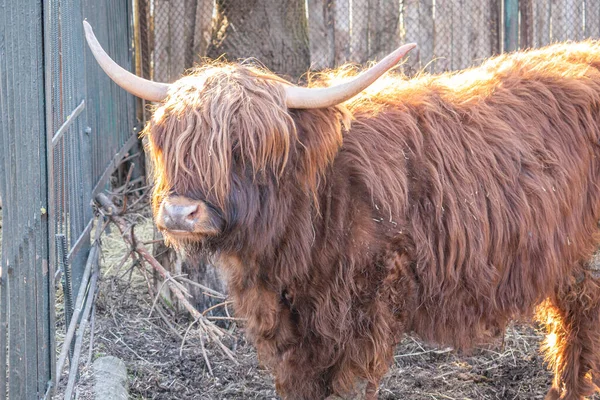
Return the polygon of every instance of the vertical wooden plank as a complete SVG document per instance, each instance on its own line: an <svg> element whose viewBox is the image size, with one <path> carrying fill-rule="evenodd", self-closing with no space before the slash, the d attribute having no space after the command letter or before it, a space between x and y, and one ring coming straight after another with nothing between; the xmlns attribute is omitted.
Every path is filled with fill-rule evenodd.
<svg viewBox="0 0 600 400"><path fill-rule="evenodd" d="M533 40L532 47L541 47L551 43L551 5L549 1L545 0L535 0L533 4Z"/></svg>
<svg viewBox="0 0 600 400"><path fill-rule="evenodd" d="M15 309L24 314L22 318L23 330L11 332L11 341L18 335L23 336L24 358L21 362L25 363L24 389L25 399L37 397L38 372L38 347L42 342L38 343L36 282L36 263L32 256L32 247L35 242L35 235L27 230L35 228L34 216L39 213L32 212L21 215L22 243L18 252L18 261L15 265L22 280L15 285L21 293L21 302L16 304ZM45 139L45 132L40 130L40 123L43 128L44 111L39 108L39 98L44 96L41 80L39 85L29 83L21 85L17 99L19 103L16 118L18 122L17 130L30 140L24 140L19 146L22 153L19 159L19 180L23 186L21 195L36 204L40 195L38 187L34 188L39 179L40 169L32 173L26 174L27 168L32 160L31 152L39 151L39 141ZM26 71L26 76L39 77L43 76L43 56L41 43L36 43L43 30L38 29L42 22L41 17L42 13L41 6L30 4L21 6L18 19L12 22L22 29L26 26L25 21L38 21L38 27L30 26L23 35L29 46L20 46L18 59L18 63L15 67ZM39 159L40 165L44 163ZM30 179L25 180L25 175ZM72 38L67 37L68 42Z"/></svg>
<svg viewBox="0 0 600 400"><path fill-rule="evenodd" d="M490 2L484 1L470 0L468 6L463 9L469 10L466 15L470 17L467 24L468 34L468 56L465 61L468 66L478 65L486 58L492 54L490 43L492 32L491 26L492 20Z"/></svg>
<svg viewBox="0 0 600 400"><path fill-rule="evenodd" d="M410 52L405 58L405 62L403 66L407 74L411 75L421 68L420 46L422 42L419 37L420 36L419 15L419 0L405 0L401 9L402 19L403 22L401 28L402 38L405 43L414 42L419 44L419 47Z"/></svg>
<svg viewBox="0 0 600 400"><path fill-rule="evenodd" d="M9 12L0 12L0 118L3 122L0 126L0 167L2 171L0 175L0 193L3 197L3 231L0 258L0 399L6 400L8 373L8 340L9 324L8 313L9 309L8 304L9 299L8 292L8 242L7 237L11 237L9 231L11 224L7 221L8 207L12 207L9 202L9 185L8 178L10 173L11 165L5 165L9 155L9 148L8 137L6 129L9 129L10 117L8 111L8 91L4 83L8 59L6 55L11 53L7 38L9 33L8 29L10 25ZM8 0L0 0L0 9L7 10Z"/></svg>
<svg viewBox="0 0 600 400"><path fill-rule="evenodd" d="M37 193L37 203L31 207L35 210L33 223L34 241L32 260L34 281L32 283L35 299L35 310L37 330L37 381L38 397L45 395L55 374L55 363L56 359L55 344L55 316L54 279L49 261L49 223L48 219L49 195L48 147L47 114L46 102L50 96L47 90L47 83L43 81L46 72L45 57L45 36L47 31L45 25L45 16L49 5L38 1L39 8L31 18L38 31L34 37L35 47L39 49L36 57L32 59L29 76L35 79L38 85L37 107L40 117L30 129L38 135L35 156L39 164L39 172L36 176L34 189ZM79 23L74 31L83 34L82 24ZM79 8L75 18L80 21L81 13ZM84 72L79 68L78 75L84 77ZM80 39L80 49L83 50L83 39ZM77 62L81 61L81 52L77 56ZM30 171L25 172L31 176Z"/></svg>
<svg viewBox="0 0 600 400"><path fill-rule="evenodd" d="M169 82L170 48L169 49L170 43L169 39L170 35L169 10L170 0L154 0L154 12L153 17L154 23L154 62L153 75L152 79L161 82Z"/></svg>
<svg viewBox="0 0 600 400"><path fill-rule="evenodd" d="M533 36L534 31L534 27L533 0L519 0L520 22L519 48L527 48L532 47L534 39Z"/></svg>
<svg viewBox="0 0 600 400"><path fill-rule="evenodd" d="M434 32L433 9L434 0L421 0L419 7L419 24L421 28L421 35L420 39L423 43L420 47L419 54L422 68L429 66L427 70L431 71L430 63L433 59L433 42Z"/></svg>
<svg viewBox="0 0 600 400"><path fill-rule="evenodd" d="M408 55L405 65L408 69L407 73L412 74L423 69L424 67L428 66L428 70L431 71L432 65L427 66L433 58L433 39L434 35L433 12L433 0L405 0L403 6L403 22L404 42L416 42L420 46Z"/></svg>
<svg viewBox="0 0 600 400"><path fill-rule="evenodd" d="M25 378L27 373L25 359L26 355L25 328L25 313L17 311L23 309L24 297L22 281L25 277L22 265L19 265L15 249L12 245L11 253L8 254L6 268L7 273L8 307L8 335L10 346L8 358L10 369L8 373L8 390L12 398L25 399ZM5 133L11 153L13 167L8 182L12 190L7 194L9 198L7 203L12 204L12 218L7 218L6 222L13 225L12 236L16 237L20 230L18 224L23 222L17 216L15 204L19 179L18 170L21 164L16 161L21 159L21 147L17 145L16 136L10 137L8 132L22 133L19 124L19 107L22 102L8 102L6 112L8 119L4 120L2 125L9 131ZM3 95L15 99L22 98L21 86L27 83L22 81L11 79L16 69L14 62L21 57L17 33L14 28L21 24L14 21L18 21L17 8L4 6L9 23L6 27L6 50L12 56L2 72Z"/></svg>
<svg viewBox="0 0 600 400"><path fill-rule="evenodd" d="M369 15L368 0L352 0L351 5L351 10L350 15L351 19L350 34L350 61L362 64L368 60L368 29Z"/></svg>
<svg viewBox="0 0 600 400"><path fill-rule="evenodd" d="M586 38L585 21L585 10L586 4L585 4L587 0L575 0L576 10L575 22L576 34L576 40L580 41Z"/></svg>
<svg viewBox="0 0 600 400"><path fill-rule="evenodd" d="M586 0L585 5L585 37L592 38L600 38L600 1L596 0Z"/></svg>
<svg viewBox="0 0 600 400"><path fill-rule="evenodd" d="M335 62L334 28L333 11L333 0L308 0L308 28L311 63L311 69L316 70L333 67Z"/></svg>
<svg viewBox="0 0 600 400"><path fill-rule="evenodd" d="M519 11L518 4L518 0L504 0L504 21L505 26L504 45L503 49L505 52L517 50L518 46L518 17Z"/></svg>
<svg viewBox="0 0 600 400"><path fill-rule="evenodd" d="M7 353L8 333L9 329L8 320L8 303L7 270L7 264L4 258L0 257L0 339L0 398L4 400L7 388L8 372ZM0 244L1 246L7 246L4 242ZM0 144L3 144L2 138L0 138ZM4 234L3 238L7 236Z"/></svg>
<svg viewBox="0 0 600 400"><path fill-rule="evenodd" d="M207 1L191 0L154 0L154 79L159 81L172 82L179 78L183 73L197 58L196 50L202 50L201 46L207 46L208 42L204 40L205 36L200 34L197 42L194 38L196 21L200 19L199 30L203 30L205 19L212 18L212 14L208 15L203 13L196 18L196 12L199 6L207 7Z"/></svg>
<svg viewBox="0 0 600 400"><path fill-rule="evenodd" d="M471 50L469 40L469 33L471 21L471 8L468 0L454 0L452 3L452 44L452 69L456 70L465 68L471 64Z"/></svg>
<svg viewBox="0 0 600 400"><path fill-rule="evenodd" d="M501 51L501 32L502 28L501 23L501 2L497 0L488 0L487 2L489 10L489 22L487 26L490 32L489 43L490 48L489 50L491 55L499 54Z"/></svg>
<svg viewBox="0 0 600 400"><path fill-rule="evenodd" d="M400 4L398 0L370 0L369 13L369 60L380 60L391 51L399 46L400 42Z"/></svg>
<svg viewBox="0 0 600 400"><path fill-rule="evenodd" d="M0 368L0 396L10 393L10 399L30 399L43 397L47 381L51 378L50 360L53 355L49 351L53 330L49 323L47 301L49 293L44 288L43 280L47 277L43 270L48 244L41 218L41 208L47 206L44 86L44 71L42 2L30 0L22 1L17 8L9 0L0 0L0 61L0 156L0 168L2 172L3 220L3 238L10 238L10 246L3 246L0 264Z"/></svg>
<svg viewBox="0 0 600 400"><path fill-rule="evenodd" d="M192 56L196 58L206 56L208 45L211 39L212 19L214 8L214 0L197 0L195 15Z"/></svg>
<svg viewBox="0 0 600 400"><path fill-rule="evenodd" d="M454 0L436 0L434 8L434 52L435 62L433 68L435 72L444 72L452 69L453 59L452 43L453 27L453 6Z"/></svg>
<svg viewBox="0 0 600 400"><path fill-rule="evenodd" d="M551 0L551 42L559 42L567 40L567 29L568 21L566 21L567 9L568 4L568 0Z"/></svg>
<svg viewBox="0 0 600 400"><path fill-rule="evenodd" d="M176 81L186 68L186 49L189 37L186 31L187 29L187 20L186 15L192 12L186 14L185 0L170 0L169 16L170 26L170 34L169 38L170 44L169 82ZM192 10L196 10L194 6Z"/></svg>
<svg viewBox="0 0 600 400"><path fill-rule="evenodd" d="M410 52L405 58L405 62L403 66L406 74L411 75L417 72L421 67L420 46L421 42L419 39L420 34L419 23L419 0L405 0L402 4L401 15L402 13L401 37L403 42L408 43L412 42L419 43L419 47Z"/></svg>
<svg viewBox="0 0 600 400"><path fill-rule="evenodd" d="M334 32L335 54L335 65L338 66L349 61L350 53L350 0L334 0Z"/></svg>
<svg viewBox="0 0 600 400"><path fill-rule="evenodd" d="M150 0L134 0L138 10L137 23L137 27L139 38L135 43L139 42L139 48L136 54L136 71L139 71L140 76L149 79L151 63L149 58L151 50L150 35L151 30L150 23ZM145 111L143 106L139 106L140 115L138 115L138 120L145 122ZM138 64L137 54L141 55Z"/></svg>
<svg viewBox="0 0 600 400"><path fill-rule="evenodd" d="M583 37L583 0L566 0L564 3L564 22L565 40L581 40Z"/></svg>
<svg viewBox="0 0 600 400"><path fill-rule="evenodd" d="M215 29L213 43L209 46L208 53L211 57L218 57L222 54L226 54L227 58L232 59L251 56L255 57L275 73L284 74L291 78L297 78L306 73L310 66L310 59L308 29L306 18L306 0L293 0L282 2L275 0L263 1L233 0L223 1L219 0L218 5L217 23L219 27Z"/></svg>

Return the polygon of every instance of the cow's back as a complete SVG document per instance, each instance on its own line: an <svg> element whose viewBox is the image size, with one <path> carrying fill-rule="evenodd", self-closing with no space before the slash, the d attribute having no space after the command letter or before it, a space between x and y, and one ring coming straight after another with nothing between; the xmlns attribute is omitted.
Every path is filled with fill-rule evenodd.
<svg viewBox="0 0 600 400"><path fill-rule="evenodd" d="M368 193L373 201L373 217L382 219L378 229L393 242L412 243L397 250L409 252L420 289L420 303L414 329L426 338L463 347L501 330L509 318L530 313L562 280L570 278L591 256L597 245L597 222L600 216L599 164L600 112L600 46L595 42L585 42L573 47L558 45L541 50L498 57L485 63L482 67L454 75L426 76L405 83L393 77L348 104L355 117L336 162L352 176L353 190Z"/></svg>

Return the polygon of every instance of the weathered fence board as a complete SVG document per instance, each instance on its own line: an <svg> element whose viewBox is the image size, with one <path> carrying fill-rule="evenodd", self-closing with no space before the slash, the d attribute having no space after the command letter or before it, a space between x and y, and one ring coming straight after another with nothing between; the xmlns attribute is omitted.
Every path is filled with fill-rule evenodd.
<svg viewBox="0 0 600 400"><path fill-rule="evenodd" d="M384 57L391 51L399 46L401 42L400 33L400 8L398 0L370 0L369 5L369 60L380 60Z"/></svg>
<svg viewBox="0 0 600 400"><path fill-rule="evenodd" d="M350 60L350 14L351 10L350 5L350 0L334 0L334 32L335 54L335 64L340 65L345 63Z"/></svg>
<svg viewBox="0 0 600 400"><path fill-rule="evenodd" d="M181 70L185 70L186 66L186 44L189 43L189 37L186 37L187 26L189 22L188 15L193 15L190 10L185 10L185 0L169 0L169 15L171 34L172 39L170 43L170 58L168 61L172 70L176 71ZM169 82L178 77L174 76L175 77L170 77Z"/></svg>
<svg viewBox="0 0 600 400"><path fill-rule="evenodd" d="M593 0L307 0L311 68L316 70L334 67L346 62L364 63L370 60L379 60L403 42L416 42L420 46L408 55L404 70L410 74L425 68L429 73L466 68L502 50L542 46L556 41L581 39L600 36L600 1ZM214 0L154 0L155 66L155 78L168 81L176 79L198 56L203 56L209 39ZM181 16L181 4L185 4L185 10L196 10ZM188 41L193 42L192 51L184 44ZM504 42L499 43L502 35ZM501 18L501 9L505 14ZM499 26L502 19L504 26Z"/></svg>
<svg viewBox="0 0 600 400"><path fill-rule="evenodd" d="M418 40L417 43L423 43L418 47L420 48L419 53L421 68L424 68L432 62L434 55L433 47L434 41L434 0L421 0L419 3L419 15L420 37L416 39ZM432 71L431 67L428 71Z"/></svg>
<svg viewBox="0 0 600 400"><path fill-rule="evenodd" d="M471 61L471 50L469 44L469 25L474 22L470 20L471 8L477 6L468 0L454 0L452 3L452 25L453 29L452 34L452 69L463 69L470 65Z"/></svg>
<svg viewBox="0 0 600 400"><path fill-rule="evenodd" d="M501 53L500 44L502 27L500 18L501 8L501 4L496 0L486 0L476 4L480 4L481 12L480 20L473 24L471 30L479 30L478 26L482 27L479 33L478 49L475 53L471 65L479 65L485 58Z"/></svg>
<svg viewBox="0 0 600 400"><path fill-rule="evenodd" d="M154 29L153 58L153 79L159 81L168 82L171 74L170 72L169 55L169 44L172 35L169 29L169 19L170 21L169 4L170 4L168 0L154 0L154 5L153 9L155 15L160 15L160 18L154 18L153 31Z"/></svg>
<svg viewBox="0 0 600 400"><path fill-rule="evenodd" d="M453 0L436 0L435 7L434 43L434 55L435 59L434 72L440 72L452 69L452 36L453 32L452 19Z"/></svg>
<svg viewBox="0 0 600 400"><path fill-rule="evenodd" d="M463 48L461 52L459 67L461 69L472 66L473 62L477 57L477 51L480 46L481 35L484 33L485 22L483 18L484 6L485 2L468 0L460 0L460 24L463 28L460 36L464 36L464 40L462 44ZM465 12L465 10L470 10L470 12Z"/></svg>
<svg viewBox="0 0 600 400"><path fill-rule="evenodd" d="M195 19L193 37L193 50L191 56L196 57L205 54L211 39L211 33L214 5L214 0L197 0L195 12Z"/></svg>
<svg viewBox="0 0 600 400"><path fill-rule="evenodd" d="M504 0L504 36L503 51L513 51L519 48L519 0Z"/></svg>
<svg viewBox="0 0 600 400"><path fill-rule="evenodd" d="M210 34L209 30L212 25L212 16L214 8L214 0L154 0L153 15L160 15L160 18L154 18L154 79L160 81L171 82L175 80L188 68L199 61L199 55L205 54L210 41Z"/></svg>
<svg viewBox="0 0 600 400"><path fill-rule="evenodd" d="M541 47L550 43L551 39L551 6L549 1L535 1L533 5L533 16L531 17L533 28L533 37L534 37L532 45L534 47Z"/></svg>
<svg viewBox="0 0 600 400"><path fill-rule="evenodd" d="M55 367L54 312L54 270L57 263L54 245L54 234L64 234L68 239L69 259L75 276L79 273L79 260L86 257L86 232L92 213L90 204L93 179L103 175L114 155L130 137L136 138L133 129L135 122L135 100L107 79L91 55L85 51L81 21L87 17L95 26L98 37L120 65L131 66L130 6L121 0L87 1L59 0L50 2L22 1L17 8L9 0L0 0L0 75L0 191L3 197L3 239L0 263L0 398L21 399L44 398L48 395ZM92 142L97 143L92 153Z"/></svg>
<svg viewBox="0 0 600 400"><path fill-rule="evenodd" d="M530 29L526 31L521 30L521 36L527 36L521 38L521 47L540 47L555 42L568 40L576 41L591 37L596 38L600 37L600 2L593 0L553 0L549 1L539 0L521 0L531 2L530 12L525 13L521 9L521 23L530 24Z"/></svg>
<svg viewBox="0 0 600 400"><path fill-rule="evenodd" d="M532 18L534 14L533 0L519 0L520 25L519 30L519 48L527 48L531 47L533 39L534 26Z"/></svg>
<svg viewBox="0 0 600 400"><path fill-rule="evenodd" d="M309 42L311 57L310 63L311 69L320 70L327 68L331 68L335 63L334 27L333 0L308 0L308 16Z"/></svg>
<svg viewBox="0 0 600 400"><path fill-rule="evenodd" d="M565 40L582 40L584 37L584 0L567 0L565 7Z"/></svg>
<svg viewBox="0 0 600 400"><path fill-rule="evenodd" d="M563 41L567 39L569 21L567 18L568 14L569 0L551 0L551 42Z"/></svg>
<svg viewBox="0 0 600 400"><path fill-rule="evenodd" d="M45 133L43 37L41 27L43 23L42 5L39 1L28 0L20 2L18 9L9 0L0 0L0 68L0 170L3 176L0 182L3 199L3 231L2 256L0 262L0 397L12 399L32 399L44 397L51 377L52 343L53 329L49 315L49 282L48 265L46 171L45 152L46 140Z"/></svg>
<svg viewBox="0 0 600 400"><path fill-rule="evenodd" d="M596 0L585 0L585 37L589 37L600 38L600 1Z"/></svg>
<svg viewBox="0 0 600 400"><path fill-rule="evenodd" d="M403 29L405 33L405 42L413 42L419 44L418 48L409 53L406 64L408 68L416 72L420 70L433 59L433 26L434 22L433 15L433 0L405 0L403 7L404 23Z"/></svg>
<svg viewBox="0 0 600 400"><path fill-rule="evenodd" d="M358 63L365 63L368 59L368 25L369 21L368 14L368 6L369 0L353 0L351 4L350 14L351 19L350 55L349 60Z"/></svg>

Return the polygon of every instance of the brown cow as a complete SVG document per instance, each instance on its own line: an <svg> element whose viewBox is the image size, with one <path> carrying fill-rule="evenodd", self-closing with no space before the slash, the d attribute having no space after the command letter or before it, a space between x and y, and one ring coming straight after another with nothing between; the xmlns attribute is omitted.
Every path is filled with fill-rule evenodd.
<svg viewBox="0 0 600 400"><path fill-rule="evenodd" d="M588 266L599 241L600 193L600 43L590 41L504 55L488 60L480 67L457 73L410 78L388 73L374 84L371 70L355 77L345 71L333 71L318 79L319 89L298 88L262 69L236 64L207 64L171 85L144 82L120 70L100 52L99 61L122 86L132 89L140 96L161 101L146 129L156 173L153 203L156 223L173 245L183 247L191 256L206 251L213 255L226 273L238 316L247 318L247 332L257 347L260 359L274 372L278 392L286 399L319 399L329 395L350 393L359 379L368 380L370 398L392 360L394 347L406 332L440 344L466 349L502 334L510 319L536 316L548 329L547 354L555 374L548 399L582 399L600 386L600 283ZM398 60L411 46L405 46L374 67L377 76Z"/></svg>

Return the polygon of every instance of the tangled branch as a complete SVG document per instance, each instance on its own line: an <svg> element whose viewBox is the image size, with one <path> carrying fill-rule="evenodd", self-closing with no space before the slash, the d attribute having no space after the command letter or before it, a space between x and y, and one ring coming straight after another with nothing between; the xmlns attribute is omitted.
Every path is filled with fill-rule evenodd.
<svg viewBox="0 0 600 400"><path fill-rule="evenodd" d="M188 300L186 296L189 296L185 287L177 280L156 260L144 245L143 242L137 239L131 225L119 214L117 206L104 194L100 193L96 198L100 210L110 221L116 225L120 232L122 237L131 247L132 251L136 253L161 276L164 281L163 285L167 286L171 292L194 320L201 332L218 346L226 356L236 364L238 363L230 349L224 345L221 339L227 334L204 315L197 310ZM204 341L201 339L201 344L205 361L207 366L211 366L204 350ZM216 295L222 296L222 294L215 292Z"/></svg>

